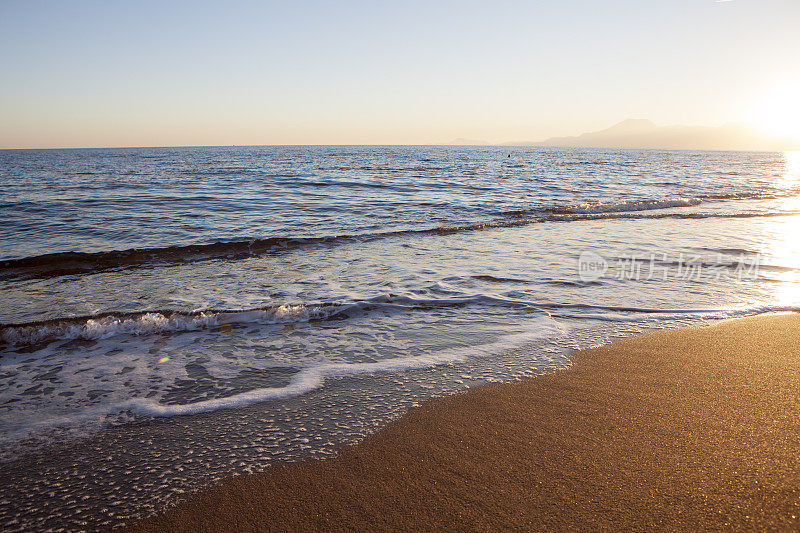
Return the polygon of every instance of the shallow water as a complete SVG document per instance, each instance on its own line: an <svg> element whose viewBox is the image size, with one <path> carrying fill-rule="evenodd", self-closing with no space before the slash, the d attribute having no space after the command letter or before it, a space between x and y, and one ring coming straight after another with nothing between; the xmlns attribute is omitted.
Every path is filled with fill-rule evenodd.
<svg viewBox="0 0 800 533"><path fill-rule="evenodd" d="M474 147L239 147L105 150L0 151L0 217L0 360L0 478L13 488L0 501L0 523L5 529L75 528L124 523L224 477L307 456L331 454L340 444L354 442L420 401L488 382L502 382L566 367L570 350L654 328L707 323L722 318L797 309L800 304L800 159L797 154Z"/></svg>

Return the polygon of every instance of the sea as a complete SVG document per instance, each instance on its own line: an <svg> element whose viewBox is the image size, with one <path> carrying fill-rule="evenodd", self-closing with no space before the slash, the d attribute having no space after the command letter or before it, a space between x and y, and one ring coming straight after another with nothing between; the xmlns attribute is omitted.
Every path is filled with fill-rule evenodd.
<svg viewBox="0 0 800 533"><path fill-rule="evenodd" d="M658 328L707 325L721 319L800 310L800 153L673 151L483 146L257 146L0 151L0 483L0 530L93 530L121 525L162 510L223 479L298 460L329 457L376 431L423 401L491 383L508 382L569 368L572 351Z"/></svg>

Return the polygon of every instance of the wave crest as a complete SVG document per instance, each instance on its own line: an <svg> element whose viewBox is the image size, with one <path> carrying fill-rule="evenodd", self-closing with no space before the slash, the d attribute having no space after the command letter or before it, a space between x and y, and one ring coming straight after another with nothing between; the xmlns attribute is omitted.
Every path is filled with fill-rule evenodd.
<svg viewBox="0 0 800 533"><path fill-rule="evenodd" d="M586 202L574 205L507 211L496 214L502 218L444 226L348 235L336 235L313 237L273 237L243 241L95 252L64 252L14 259L0 260L0 280L23 280L49 278L68 275L80 275L154 265L173 265L211 260L238 260L261 255L284 252L311 246L329 246L402 236L425 235L445 235L496 228L515 227L547 222L575 222L585 220L659 218L724 218L785 216L799 214L794 212L748 212L714 213L673 211L657 213L642 212L698 206L706 201L771 199L778 196L753 193L684 198L631 200L618 202Z"/></svg>

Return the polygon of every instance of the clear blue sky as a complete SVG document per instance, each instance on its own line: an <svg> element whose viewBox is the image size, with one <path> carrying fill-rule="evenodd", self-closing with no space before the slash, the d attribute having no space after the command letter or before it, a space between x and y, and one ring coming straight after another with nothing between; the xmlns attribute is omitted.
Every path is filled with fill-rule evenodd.
<svg viewBox="0 0 800 533"><path fill-rule="evenodd" d="M0 0L0 147L108 146L317 143L434 143L465 137L495 142L529 140L599 129L626 118L649 118L660 124L717 124L748 119L754 102L800 72L800 0L700 0L424 2L64 2Z"/></svg>

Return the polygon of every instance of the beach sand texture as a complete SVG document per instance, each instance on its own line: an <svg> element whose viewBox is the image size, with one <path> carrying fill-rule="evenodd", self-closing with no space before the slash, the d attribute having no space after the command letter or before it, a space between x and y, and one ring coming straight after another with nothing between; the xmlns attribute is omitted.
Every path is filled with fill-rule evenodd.
<svg viewBox="0 0 800 533"><path fill-rule="evenodd" d="M729 320L706 328L658 331L577 353L571 369L510 384L487 386L428 402L332 460L308 462L273 468L257 475L238 477L200 494L162 516L138 523L134 531L310 530L493 530L511 528L533 530L662 529L800 529L800 314Z"/></svg>

